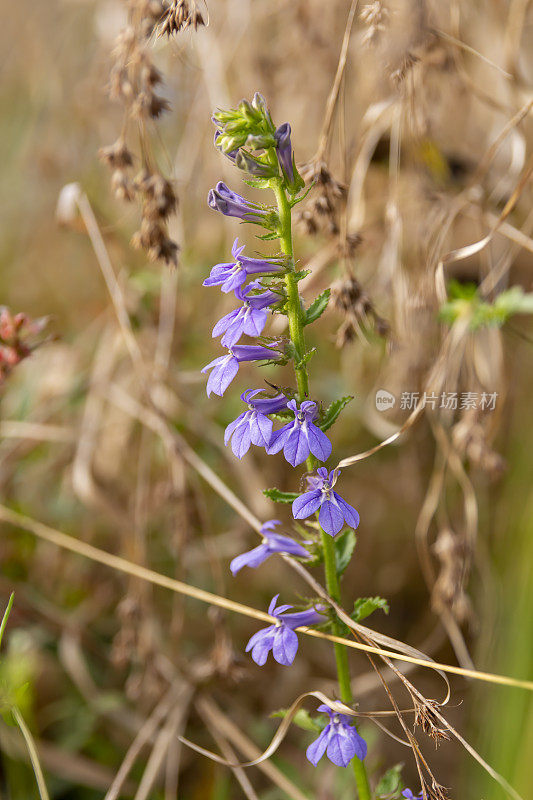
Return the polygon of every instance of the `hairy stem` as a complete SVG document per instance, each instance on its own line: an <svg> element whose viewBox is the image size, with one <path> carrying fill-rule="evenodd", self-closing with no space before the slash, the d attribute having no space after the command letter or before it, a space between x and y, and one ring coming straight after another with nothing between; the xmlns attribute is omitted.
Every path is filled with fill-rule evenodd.
<svg viewBox="0 0 533 800"><path fill-rule="evenodd" d="M295 276L295 269L292 238L291 208L280 179L274 179L271 184L276 197L280 224L279 237L282 251L288 258L290 262L285 278L287 294L287 313L290 337L295 350L295 373L298 390L298 399L300 403L307 398L309 393L307 366L302 361L306 351L302 310L298 290L298 283ZM326 585L328 592L333 599L340 602L340 588L336 568L333 538L321 530L321 536L325 570ZM347 704L353 703L347 651L345 646L335 642L334 647L340 695L342 700ZM364 763L355 756L352 762L357 788L359 800L371 800L371 793ZM310 472L316 468L316 461L311 455L307 460L307 467ZM342 631L337 617L334 622L334 634L342 635Z"/></svg>

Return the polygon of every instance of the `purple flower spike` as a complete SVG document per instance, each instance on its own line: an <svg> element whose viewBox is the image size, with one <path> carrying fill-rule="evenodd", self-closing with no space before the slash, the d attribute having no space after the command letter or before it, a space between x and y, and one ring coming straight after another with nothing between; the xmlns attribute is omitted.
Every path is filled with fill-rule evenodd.
<svg viewBox="0 0 533 800"><path fill-rule="evenodd" d="M309 476L307 480L310 490L299 496L292 504L292 511L295 519L304 519L310 516L320 509L319 514L319 524L327 534L334 536L340 531L345 523L356 530L359 524L359 513L337 493L332 488L336 481L335 470L328 473L326 468L322 467L317 470L316 476Z"/></svg>
<svg viewBox="0 0 533 800"><path fill-rule="evenodd" d="M239 300L243 301L243 305L224 316L214 327L212 333L213 338L224 333L221 344L227 347L232 347L240 338L244 334L251 336L260 336L263 330L268 316L267 308L280 300L280 296L270 290L258 295L250 295L251 291L262 288L259 280L249 284L245 289L238 287L235 291L235 295Z"/></svg>
<svg viewBox="0 0 533 800"><path fill-rule="evenodd" d="M262 217L266 217L270 212L266 209L255 203L230 190L224 182L218 182L215 189L211 189L208 194L208 205L214 210L216 210L227 216L235 217L245 221L255 222Z"/></svg>
<svg viewBox="0 0 533 800"><path fill-rule="evenodd" d="M324 617L316 610L312 609L291 614L282 613L292 609L291 605L283 605L276 607L279 594L272 599L267 612L278 620L275 624L260 630L251 637L246 647L246 652L251 651L252 658L259 665L263 667L271 650L275 660L282 665L290 665L294 660L298 647L298 639L294 629L301 626L309 626L324 621Z"/></svg>
<svg viewBox="0 0 533 800"><path fill-rule="evenodd" d="M263 537L263 543L250 551L244 553L233 559L230 565L230 569L233 575L245 566L256 568L268 558L275 553L280 553L292 555L302 558L310 558L310 555L304 547L289 537L274 533L274 527L282 523L278 520L269 520L261 527L261 533Z"/></svg>
<svg viewBox="0 0 533 800"><path fill-rule="evenodd" d="M274 135L276 142L277 156L286 181L293 194L303 187L304 183L296 169L295 164L291 141L291 128L289 123L284 123L277 128Z"/></svg>
<svg viewBox="0 0 533 800"><path fill-rule="evenodd" d="M238 372L240 362L273 359L279 358L278 352L262 346L244 345L236 345L229 350L227 355L218 357L212 361L202 369L202 374L212 369L207 382L207 395L209 396L213 393L219 396L222 396Z"/></svg>
<svg viewBox="0 0 533 800"><path fill-rule="evenodd" d="M356 756L361 760L365 758L367 751L367 745L365 741L357 732L349 716L335 712L328 706L322 703L317 710L328 714L330 721L314 742L307 748L306 755L307 759L316 767L318 763L325 753L331 762L337 766L347 767L351 760Z"/></svg>
<svg viewBox="0 0 533 800"><path fill-rule="evenodd" d="M272 398L256 398L258 394L262 393L262 389L245 391L241 396L241 400L248 403L248 410L244 412L226 428L224 441L227 447L231 439L233 453L240 459L246 454L252 444L262 447L267 447L271 439L273 423L266 414L275 413L285 407L287 402L285 395L280 394Z"/></svg>
<svg viewBox="0 0 533 800"><path fill-rule="evenodd" d="M280 271L282 264L279 259L271 258L254 258L241 255L245 246L239 246L237 237L232 245L232 253L234 261L217 264L212 269L208 278L203 281L203 286L211 286L220 285L222 292L227 293L238 290L245 282L249 275L260 273L275 273Z"/></svg>
<svg viewBox="0 0 533 800"><path fill-rule="evenodd" d="M411 790L412 789L406 788L401 793L402 797L406 798L406 800L422 800L423 796L423 792L421 790L419 794L415 796Z"/></svg>
<svg viewBox="0 0 533 800"><path fill-rule="evenodd" d="M311 452L319 461L325 461L331 455L332 445L328 438L313 422L317 415L317 404L311 401L303 401L298 409L295 399L286 404L290 410L294 412L295 419L273 434L271 441L267 449L267 454L274 454L283 449L286 460L295 467L305 461Z"/></svg>

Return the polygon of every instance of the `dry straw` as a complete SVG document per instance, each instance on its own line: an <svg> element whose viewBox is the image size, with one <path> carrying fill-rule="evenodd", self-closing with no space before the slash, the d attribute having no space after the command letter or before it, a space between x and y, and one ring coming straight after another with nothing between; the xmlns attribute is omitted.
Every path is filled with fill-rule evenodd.
<svg viewBox="0 0 533 800"><path fill-rule="evenodd" d="M180 594L250 617L275 624L276 619L264 612L166 576L147 568L78 540L39 522L0 505L0 519L6 523L30 532L45 541L121 572L128 574ZM343 644L348 647L429 668L434 670L496 684L509 686L533 691L533 681L523 680L476 670L471 670L422 659L368 645L308 628L300 628L299 631L309 636Z"/></svg>

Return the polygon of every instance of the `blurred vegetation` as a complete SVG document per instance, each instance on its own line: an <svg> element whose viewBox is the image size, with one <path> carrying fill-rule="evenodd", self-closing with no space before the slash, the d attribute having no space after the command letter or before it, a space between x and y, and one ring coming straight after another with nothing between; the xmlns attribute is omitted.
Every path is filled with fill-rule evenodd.
<svg viewBox="0 0 533 800"><path fill-rule="evenodd" d="M394 0L378 24L357 14L325 148L319 142L351 4L334 0L209 0L209 26L148 42L172 111L146 126L153 158L175 187L180 204L168 227L182 249L177 273L129 246L141 216L138 204L116 201L97 151L119 136L123 116L107 93L114 41L127 20L123 0L23 0L10 6L1 29L0 139L2 143L0 250L2 303L33 318L49 315L50 340L15 368L1 389L0 486L2 504L77 538L163 573L263 610L281 585L286 603L307 590L279 560L232 579L227 565L235 554L254 545L256 535L205 483L177 447L170 449L142 418L151 401L127 350L84 222L77 212L61 226L54 214L64 184L78 182L95 212L143 359L169 426L261 519L288 518L287 507L270 503L261 492L266 486L298 491L289 465L256 450L238 463L223 446L223 428L242 410L239 392L263 379L289 382L288 371L243 369L238 388L216 402L206 399L201 367L219 353L211 326L230 306L230 299L200 286L212 265L224 259L236 234L252 253L259 246L246 228L218 218L205 205L207 190L220 178L239 191L239 177L212 146L211 109L263 92L277 121L291 121L297 160L313 174L317 149L326 168L295 231L300 265L313 273L301 284L306 303L334 284L328 310L312 328L312 392L326 404L343 395L354 395L332 432L335 457L344 458L371 447L398 429L410 413L399 408L376 411L375 392L498 392L495 411L427 411L398 443L343 471L343 493L362 515L355 554L343 577L343 603L349 611L357 597L386 597L391 613L375 612L367 624L443 660L523 678L533 678L531 429L532 265L531 182L526 181L509 216L488 246L467 258L444 264L446 298L435 279L443 255L481 239L490 231L527 170L533 139L530 111L510 127L491 161L482 161L493 142L531 97L533 16L532 4L491 0L447 4ZM269 743L275 726L269 716L307 688L332 687L332 653L325 642L302 640L300 656L289 671L270 664L259 670L242 652L255 625L62 551L7 523L0 541L2 610L13 590L16 598L3 643L0 681L27 686L17 702L35 738L52 800L94 800L105 796L134 738L159 707L160 715L119 796L171 800L179 773L180 799L241 797L234 773L179 745L177 732L212 750L219 735L246 758L217 713L261 748ZM527 800L533 739L531 698L522 691L454 679L448 719ZM272 762L301 791L319 799L351 797L345 773L322 763L316 771L304 760L310 735L294 726ZM503 792L456 743L423 748L451 798L497 800ZM33 773L17 728L1 725L0 793L17 800L39 797ZM368 724L369 764L375 779L401 760L406 786L419 784L409 752ZM387 708L387 699L364 656L350 655L360 708ZM278 782L254 767L246 773L262 800L286 797ZM427 697L439 696L435 676L418 670L413 678ZM478 501L479 523L470 530L468 486ZM138 131L130 139L141 167ZM492 63L456 44L463 40ZM426 526L421 510L434 507Z"/></svg>

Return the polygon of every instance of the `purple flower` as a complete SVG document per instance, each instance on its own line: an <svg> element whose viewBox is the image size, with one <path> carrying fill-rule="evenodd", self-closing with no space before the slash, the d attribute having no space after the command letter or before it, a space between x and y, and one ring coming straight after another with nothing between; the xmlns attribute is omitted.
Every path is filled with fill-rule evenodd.
<svg viewBox="0 0 533 800"><path fill-rule="evenodd" d="M316 767L325 752L331 762L337 766L347 767L351 760L356 756L361 760L365 758L367 751L367 745L365 741L357 732L349 716L335 712L328 706L322 703L317 710L328 714L330 721L314 742L307 748L306 755L308 760Z"/></svg>
<svg viewBox="0 0 533 800"><path fill-rule="evenodd" d="M230 312L220 319L214 327L212 333L213 338L224 333L221 344L227 347L234 345L244 333L250 336L260 336L267 321L267 308L280 300L280 296L270 290L260 294L250 295L250 292L262 288L259 280L249 284L246 289L239 287L235 290L235 297L244 302L242 306Z"/></svg>
<svg viewBox="0 0 533 800"><path fill-rule="evenodd" d="M419 794L415 796L411 790L412 789L406 788L401 793L402 797L406 798L406 800L422 800L423 796L423 792L421 790Z"/></svg>
<svg viewBox="0 0 533 800"><path fill-rule="evenodd" d="M301 626L308 626L324 621L324 617L315 609L311 609L291 614L284 613L293 607L289 605L282 605L276 608L279 593L272 599L267 612L277 618L277 623L260 630L251 637L246 647L246 652L252 651L251 655L254 661L261 666L265 664L270 650L275 660L281 665L290 665L294 660L298 647L298 639L294 629Z"/></svg>
<svg viewBox="0 0 533 800"><path fill-rule="evenodd" d="M224 182L218 182L215 189L211 189L208 194L208 205L213 209L218 211L227 216L236 217L245 221L249 221L254 222L272 212L230 190Z"/></svg>
<svg viewBox="0 0 533 800"><path fill-rule="evenodd" d="M220 285L222 292L227 293L234 291L244 284L249 275L260 273L274 273L281 270L281 260L273 258L253 258L241 255L245 246L238 246L238 238L236 238L232 247L232 253L235 261L214 265L208 278L203 281L203 286L211 286Z"/></svg>
<svg viewBox="0 0 533 800"><path fill-rule="evenodd" d="M229 351L227 355L216 358L203 368L200 372L204 373L212 369L207 382L207 394L209 397L212 393L222 396L238 372L240 362L247 361L253 361L267 359L275 359L279 357L279 353L275 351L262 346L242 345L235 345Z"/></svg>
<svg viewBox="0 0 533 800"><path fill-rule="evenodd" d="M274 135L276 142L278 160L287 183L291 192L294 193L304 186L303 180L296 169L291 141L291 128L289 123L284 123L277 128Z"/></svg>
<svg viewBox="0 0 533 800"><path fill-rule="evenodd" d="M303 519L309 517L319 509L319 524L327 534L334 536L340 531L344 523L355 529L359 523L359 513L332 489L336 481L335 470L328 473L326 468L322 467L317 469L317 476L306 477L310 490L299 496L292 504L292 511L295 519Z"/></svg>
<svg viewBox="0 0 533 800"><path fill-rule="evenodd" d="M332 445L328 438L313 422L317 415L317 404L311 401L303 401L298 409L295 399L287 402L287 407L294 412L295 419L273 434L271 441L267 449L268 454L278 453L283 448L285 459L294 467L305 461L311 452L318 460L325 461L331 455Z"/></svg>
<svg viewBox="0 0 533 800"><path fill-rule="evenodd" d="M256 396L261 393L263 389L247 390L241 395L241 399L248 404L248 410L240 414L238 418L227 426L224 439L226 447L231 439L233 453L240 459L246 454L251 444L266 448L271 439L273 423L266 414L275 413L286 406L287 399L283 393L271 398L257 398Z"/></svg>
<svg viewBox="0 0 533 800"><path fill-rule="evenodd" d="M261 528L261 533L263 537L263 543L253 549L238 556L231 561L230 565L230 569L233 575L245 566L256 568L268 558L275 553L281 553L293 555L302 558L309 558L310 555L306 549L292 538L274 533L274 527L282 523L278 520L269 520Z"/></svg>

